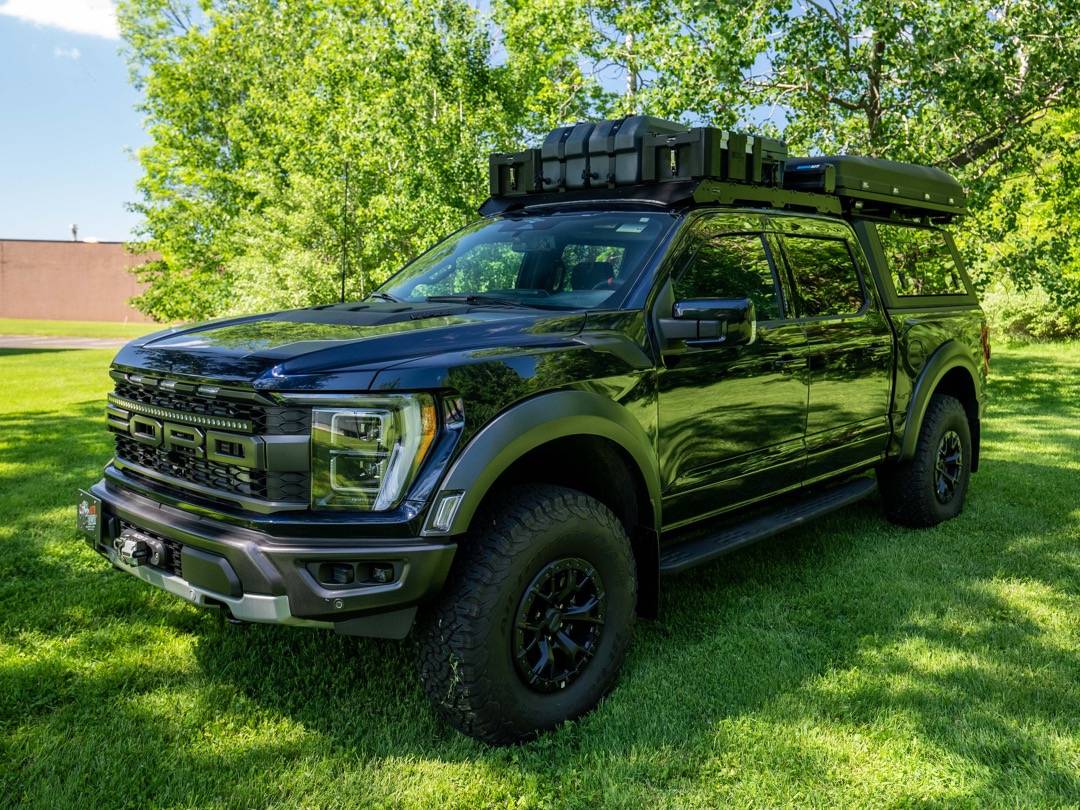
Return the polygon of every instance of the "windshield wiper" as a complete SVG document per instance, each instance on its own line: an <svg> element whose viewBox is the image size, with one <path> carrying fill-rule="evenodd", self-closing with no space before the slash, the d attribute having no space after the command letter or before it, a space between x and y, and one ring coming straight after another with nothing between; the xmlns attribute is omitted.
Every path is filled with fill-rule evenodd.
<svg viewBox="0 0 1080 810"><path fill-rule="evenodd" d="M370 292L367 297L370 298L376 298L385 301L395 303L404 303L403 299L394 296L388 293L382 292Z"/></svg>
<svg viewBox="0 0 1080 810"><path fill-rule="evenodd" d="M458 295L445 295L429 296L425 300L432 303L463 303L475 305L484 304L499 306L525 307L531 308L530 304L518 299L491 297L478 294L460 294Z"/></svg>

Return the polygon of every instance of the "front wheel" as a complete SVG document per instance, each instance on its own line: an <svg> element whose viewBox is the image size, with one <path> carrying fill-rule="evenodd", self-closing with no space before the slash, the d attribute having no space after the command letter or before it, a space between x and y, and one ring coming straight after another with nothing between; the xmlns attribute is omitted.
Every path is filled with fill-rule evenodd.
<svg viewBox="0 0 1080 810"><path fill-rule="evenodd" d="M972 455L970 427L965 409L955 397L944 395L934 395L927 410L913 457L909 460L877 469L877 477L887 518L895 523L915 528L929 527L956 517L962 510L970 478Z"/></svg>
<svg viewBox="0 0 1080 810"><path fill-rule="evenodd" d="M422 615L416 629L417 668L424 688L437 713L461 732L490 744L503 745L525 740L590 710L613 685L630 640L636 608L636 578L631 547L622 525L605 505L575 490L546 485L515 488L494 499L474 520L474 528L462 543L445 591Z"/></svg>

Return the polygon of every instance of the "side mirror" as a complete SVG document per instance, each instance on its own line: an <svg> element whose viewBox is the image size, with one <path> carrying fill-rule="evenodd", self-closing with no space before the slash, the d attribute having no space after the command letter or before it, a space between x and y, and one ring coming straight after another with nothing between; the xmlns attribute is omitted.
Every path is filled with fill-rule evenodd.
<svg viewBox="0 0 1080 810"><path fill-rule="evenodd" d="M672 317L659 319L659 325L664 338L703 347L719 345L730 346L751 344L756 338L756 315L753 302L748 299L697 299L676 302L672 308Z"/></svg>

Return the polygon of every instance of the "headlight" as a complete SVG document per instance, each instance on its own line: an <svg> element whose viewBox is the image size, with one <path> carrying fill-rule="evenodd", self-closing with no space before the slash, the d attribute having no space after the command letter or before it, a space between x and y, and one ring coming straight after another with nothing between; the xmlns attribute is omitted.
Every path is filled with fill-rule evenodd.
<svg viewBox="0 0 1080 810"><path fill-rule="evenodd" d="M376 511L391 509L400 502L433 441L437 424L434 399L427 395L387 395L360 400L348 408L317 408L312 411L312 493L311 500L313 508L349 508Z"/></svg>

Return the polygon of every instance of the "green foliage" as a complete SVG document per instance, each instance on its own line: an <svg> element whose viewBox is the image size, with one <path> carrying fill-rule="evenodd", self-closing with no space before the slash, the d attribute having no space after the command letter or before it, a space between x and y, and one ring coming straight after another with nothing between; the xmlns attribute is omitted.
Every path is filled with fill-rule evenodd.
<svg viewBox="0 0 1080 810"><path fill-rule="evenodd" d="M983 302L992 338L1023 342L1061 340L1080 338L1080 305L1060 306L1042 286L1033 286L1021 291L1006 279L996 283L983 294Z"/></svg>
<svg viewBox="0 0 1080 810"><path fill-rule="evenodd" d="M1080 56L1076 30L1079 7L1076 2L1016 3L993 0L947 0L931 4L916 0L864 0L826 4L807 0L787 15L771 45L771 66L750 80L767 101L786 109L784 135L797 151L848 152L962 168L972 165L975 177L1032 139L1030 124L1048 108L1076 100L1075 77Z"/></svg>
<svg viewBox="0 0 1080 810"><path fill-rule="evenodd" d="M436 239L475 217L486 190L486 153L536 142L547 129L576 119L640 113L783 135L794 153L853 152L945 166L964 181L975 213L964 251L984 286L1007 278L1020 292L1038 283L1063 307L1080 300L1080 281L1072 218L1056 210L1076 209L1077 81L1080 69L1080 0L1040 3L892 0L741 0L494 0L483 13L462 0L280 2L276 0L201 0L195 11L183 0L123 0L119 16L134 80L143 92L151 144L142 150L140 249L157 250L162 258L139 272L152 286L136 303L155 317L175 319L331 301L339 296L341 259L346 256L346 297L360 297Z"/></svg>
<svg viewBox="0 0 1080 810"><path fill-rule="evenodd" d="M732 125L748 99L741 87L743 76L766 46L765 36L778 18L768 3L739 3L728 0L678 0L669 3L658 0L542 0L495 0L492 5L494 21L502 32L508 63L518 89L528 97L526 126L536 134L578 118L644 114Z"/></svg>
<svg viewBox="0 0 1080 810"><path fill-rule="evenodd" d="M1037 337L1064 336L1080 332L1080 244L1077 240L1080 230L1080 108L1051 113L1033 129L1038 141L1024 149L1023 161L1031 168L1023 173L1007 174L999 168L997 190L973 211L972 222L960 243L974 277L988 293L987 302L1004 307L1000 320L1003 328L1014 323L1020 334Z"/></svg>
<svg viewBox="0 0 1080 810"><path fill-rule="evenodd" d="M143 200L130 206L144 218L137 230L135 249L159 252L162 258L137 270L137 278L151 283L151 288L133 302L141 311L161 320L191 319L219 312L228 302L230 276L229 263L235 254L233 239L239 214L252 204L251 196L240 182L245 162L245 146L236 140L236 111L258 73L258 64L248 58L234 28L195 25L186 4L169 0L134 0L118 7L133 82L143 93L142 106L151 143L137 152L144 174L136 186Z"/></svg>
<svg viewBox="0 0 1080 810"><path fill-rule="evenodd" d="M484 196L487 151L512 142L510 122L519 114L505 108L501 69L492 66L490 31L464 0L423 0L408 3L368 2L361 9L340 0L288 4L267 0L203 2L200 14L167 0L127 0L119 15L135 80L143 91L152 143L139 154L145 173L140 183L143 249L158 250L163 258L141 273L153 286L136 304L158 318L185 318L336 300L341 255L347 253L348 295L362 295L439 236L471 219Z"/></svg>

